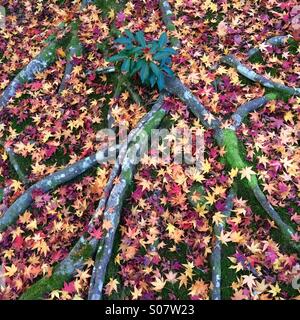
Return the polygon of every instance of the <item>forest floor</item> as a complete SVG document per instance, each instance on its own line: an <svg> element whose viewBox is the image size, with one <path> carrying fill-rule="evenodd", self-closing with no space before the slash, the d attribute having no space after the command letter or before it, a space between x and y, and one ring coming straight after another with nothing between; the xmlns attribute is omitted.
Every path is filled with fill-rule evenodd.
<svg viewBox="0 0 300 320"><path fill-rule="evenodd" d="M96 134L108 126L107 115L112 112L116 122L125 124L128 130L132 130L155 102L160 94L158 90L143 86L136 78L130 86L139 96L142 102L138 104L125 86L116 98L115 91L119 81L119 75L98 73L96 69L111 66L107 58L117 53L120 46L113 41L127 29L133 32L143 30L147 39L158 39L162 32L167 32L169 39L179 39L181 44L172 60L172 70L214 116L221 120L224 128L230 125L230 116L243 103L273 92L277 97L249 115L236 132L240 142L239 149L252 170L256 172L260 186L285 223L294 228L293 242L300 242L300 97L285 94L273 89L267 89L239 74L236 69L218 63L222 56L231 54L260 74L291 87L300 86L300 43L291 37L283 47L265 46L264 41L274 36L291 34L290 14L297 1L226 1L170 0L176 29L168 30L163 21L158 1L96 1L82 9L80 0L28 1L2 0L0 4L6 8L6 29L0 29L0 92L45 47L56 37L60 42L55 51L56 60L32 81L21 86L6 108L0 109L0 140L4 142L0 148L0 216L31 185L46 176L94 153L101 147ZM170 134L177 128L202 129L205 141L205 158L202 171L193 166L151 160L151 156L145 155L138 166L132 183L127 193L104 285L104 299L209 299L211 287L211 254L215 239L213 228L224 209L226 197L233 186L237 191L231 215L226 220L226 227L220 238L222 245L222 276L221 293L222 299L300 299L300 290L292 287L293 273L299 262L299 256L245 185L243 175L223 162L224 149L215 144L213 131L205 128L180 99L170 95L164 98L164 106L168 113L159 127L169 129ZM34 191L32 204L18 219L15 224L0 232L0 266L2 273L0 280L0 299L18 299L38 278L51 276L55 264L64 259L77 240L87 229L88 224L95 212L111 173L112 163L95 166L69 183L60 186L51 192ZM53 290L42 298L48 299L86 299L94 263L93 257L87 257L85 264L63 288ZM65 89L58 93L67 62L67 48L71 37L64 34L66 25L74 20L79 20L78 37L84 49L81 56L73 58L74 68ZM29 181L21 181L8 156L7 147L12 148L18 163ZM106 227L102 226L90 232L90 237L101 238ZM248 58L247 54L250 48L259 48L256 54Z"/></svg>

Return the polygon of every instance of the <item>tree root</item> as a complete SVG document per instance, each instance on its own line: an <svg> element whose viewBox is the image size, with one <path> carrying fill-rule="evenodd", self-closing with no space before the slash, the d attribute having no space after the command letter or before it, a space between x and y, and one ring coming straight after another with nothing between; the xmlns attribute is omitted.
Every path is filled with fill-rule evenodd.
<svg viewBox="0 0 300 320"><path fill-rule="evenodd" d="M281 231L287 239L291 239L293 235L297 234L296 233L293 229L282 220L279 214L269 202L264 194L260 188L258 184L257 185L252 187L253 194L254 194L257 200L266 212L270 217L277 225ZM300 243L296 243L295 241L292 241L291 244L292 247L299 252L300 252Z"/></svg>
<svg viewBox="0 0 300 320"><path fill-rule="evenodd" d="M60 95L63 90L65 90L67 83L71 76L74 66L72 60L74 56L79 58L82 54L83 50L82 46L78 37L78 23L73 23L72 28L72 39L71 37L70 43L67 49L68 50L67 59L67 63L65 69L64 75L60 86L58 92Z"/></svg>
<svg viewBox="0 0 300 320"><path fill-rule="evenodd" d="M235 132L235 128L227 129L221 129L220 121L214 118L198 100L182 83L178 78L168 78L166 82L166 90L175 95L185 103L195 115L199 118L201 122L206 128L215 130L215 139L220 147L224 147L226 152L225 159L230 168L238 168L239 170L244 169L247 165L240 155L238 144L238 139ZM280 216L268 202L263 194L260 190L257 178L253 175L249 181L247 179L247 186L249 186L255 196L267 213L275 222L283 234L291 241L291 245L299 252L300 245L296 244L292 239L291 236L295 234L294 230L282 220ZM265 99L269 99L274 98L272 94L271 96L266 96L260 100L255 100L241 107L236 115L241 118L244 118L255 106L255 109L264 104ZM238 61L234 59L229 61Z"/></svg>
<svg viewBox="0 0 300 320"><path fill-rule="evenodd" d="M98 248L99 253L99 242L106 254L104 263L108 263L111 253L111 247L113 243L115 233L118 223L120 212L125 195L133 174L133 165L130 160L133 152L139 150L144 141L142 140L132 144L126 153L125 159L122 164L121 183L113 186L114 178L118 175L117 171L113 171L108 184L105 189L104 198L100 201L95 215L88 226L90 231L94 225L94 221L105 208L104 217L109 219L112 223L113 227L108 232L105 239L99 240L90 237L89 233L86 233L79 239L66 258L55 267L51 276L42 278L25 291L19 299L23 300L42 299L47 293L60 288L75 275L76 271L82 269L86 260L94 256ZM158 102L153 107L151 111L141 120L139 124L128 136L128 141L132 141L144 130L149 133L151 129L158 126L166 112L161 108L163 100L161 96ZM120 147L120 152L128 147L125 144ZM112 209L115 209L114 214L110 213ZM97 271L94 275L99 278ZM93 163L97 157L93 156ZM102 291L103 281L100 287ZM97 286L100 284L97 281Z"/></svg>
<svg viewBox="0 0 300 320"><path fill-rule="evenodd" d="M147 142L148 135L151 133L151 130L157 128L166 114L165 110L161 108L162 102L161 98L153 108L151 117L148 116L142 127L135 132L135 139L139 136L139 142L131 145L130 144L125 156L121 164L120 183L114 186L107 201L104 213L104 220L110 222L111 227L107 232L106 236L101 240L97 252L89 293L89 300L100 300L102 297L102 292L107 266L110 260L115 236L119 223L123 202L127 191L132 181L136 165L135 157L137 153L143 154L143 147ZM144 131L147 135L143 136Z"/></svg>
<svg viewBox="0 0 300 320"><path fill-rule="evenodd" d="M173 94L179 98L183 102L187 105L195 116L199 118L204 127L212 129L216 129L220 127L220 121L213 116L199 101L191 92L188 88L186 88L182 82L176 77L165 76L166 80L166 85L165 89L171 94Z"/></svg>
<svg viewBox="0 0 300 320"><path fill-rule="evenodd" d="M66 258L55 267L51 276L42 278L23 293L20 299L41 299L48 293L63 286L64 282L72 279L78 269L82 269L86 260L96 254L95 264L90 287L89 300L101 300L107 266L111 257L115 234L118 227L123 203L128 189L132 181L136 166L135 161L137 153L142 154L146 141L143 131L149 134L151 130L159 126L166 113L162 106L161 99L130 134L128 144L121 145L118 159L113 169L109 180L104 192L104 196L99 203L96 213L89 224L89 228L93 227L96 218L103 213L103 219L109 227L104 237L99 240L92 238L88 232L81 236ZM246 116L251 112L261 107L275 97L268 95L248 102L240 107L232 116L235 125L230 129L221 129L221 121L213 116L183 84L179 79L166 76L166 90L170 93L175 95L185 103L206 128L215 130L215 138L220 147L224 147L226 152L224 156L229 168L244 169L247 165L240 155L235 129L239 127ZM0 219L0 232L4 230L16 220L32 203L32 191L39 189L47 192L73 179L97 164L107 160L106 153L111 154L108 149L86 158L41 180L32 186L21 196L13 204ZM19 86L33 79L36 73L41 72L55 61L55 52L58 47L58 43L54 42L46 48L19 73L4 91L0 99L0 108L6 106L10 99L14 97ZM221 58L221 62L234 68L241 74L252 81L257 82L265 87L285 92L291 95L300 95L300 88L292 88L270 80L250 69L233 56L229 55ZM257 178L254 174L246 183L269 216L273 219L283 233L290 240L294 233L293 229L284 222L260 189ZM213 287L212 298L218 301L221 297L221 243L218 238L225 226L225 221L213 227L216 239L211 258ZM63 79L58 92L63 91L73 69L71 57L81 53L82 48L79 42L77 35L73 33L69 48L69 55ZM170 4L167 0L159 0L160 7L164 23L169 31L175 31ZM232 203L235 193L231 190L226 200L225 216L229 216L232 209ZM285 36L270 38L265 43L278 46L282 45L287 41ZM108 73L115 72L115 68L109 67L95 70L100 73ZM253 56L259 49L253 49L248 52L248 57ZM173 45L180 47L179 39L175 39ZM94 1L84 0L82 4L84 6ZM114 185L115 178L120 176L120 182ZM141 103L130 91L136 103ZM300 245L294 245L299 252ZM115 94L119 95L118 86ZM110 124L111 119L107 118Z"/></svg>
<svg viewBox="0 0 300 320"><path fill-rule="evenodd" d="M103 68L99 68L95 70L95 72L101 74L114 73L116 71L115 68L116 67L101 67Z"/></svg>
<svg viewBox="0 0 300 320"><path fill-rule="evenodd" d="M243 121L248 115L250 113L260 108L265 105L268 101L272 100L277 95L269 94L268 94L264 96L247 102L239 107L234 113L231 117L234 122L233 126L235 130L236 129L241 125Z"/></svg>
<svg viewBox="0 0 300 320"><path fill-rule="evenodd" d="M4 215L0 217L0 232L4 231L7 227L14 223L23 212L29 207L33 200L32 195L33 191L37 190L41 190L44 192L48 192L54 189L60 185L70 181L75 178L82 174L97 164L108 160L106 153L110 155L113 153L106 149L106 150L93 155L87 157L73 164L46 177L33 185L22 194L7 210ZM114 147L112 151L116 149Z"/></svg>
<svg viewBox="0 0 300 320"><path fill-rule="evenodd" d="M236 58L232 55L228 55L226 56L225 56L220 59L221 63L225 64L236 69L238 73L239 73L250 80L254 82L260 83L263 86L267 88L276 90L287 93L286 94L299 96L300 94L300 88L292 88L274 81L270 80L263 76L258 74L243 64Z"/></svg>
<svg viewBox="0 0 300 320"><path fill-rule="evenodd" d="M48 66L52 64L56 59L56 50L59 46L59 41L55 41L50 44L35 58L21 71L19 72L6 88L3 92L0 98L0 109L4 107L9 103L10 99L14 97L18 88L23 84L33 80L36 74L41 72L48 68Z"/></svg>
<svg viewBox="0 0 300 320"><path fill-rule="evenodd" d="M38 300L43 299L46 294L54 290L57 290L63 287L64 283L70 281L75 274L77 270L83 269L85 261L94 255L97 249L98 243L99 240L93 238L89 239L89 234L84 234L78 241L65 259L56 266L53 271L51 276L42 278L35 283L22 294L19 299L22 300Z"/></svg>
<svg viewBox="0 0 300 320"><path fill-rule="evenodd" d="M285 223L277 212L270 204L261 190L257 179L255 175L252 175L250 180L247 179L246 186L249 187L258 201L269 216L276 224L279 228L282 234L290 241L291 245L295 250L300 251L300 245L296 243L292 239L292 237L295 233L291 226ZM237 168L240 170L248 166L246 162L242 158L239 151L238 143L238 139L234 130L228 129L224 129L224 130L217 132L215 136L217 141L219 145L225 148L226 153L224 157L226 161L230 168Z"/></svg>
<svg viewBox="0 0 300 320"><path fill-rule="evenodd" d="M271 46L280 47L286 45L287 42L290 37L291 36L285 35L283 36L275 36L271 38L270 38L264 42L263 43L264 46ZM248 58L250 58L259 52L260 52L260 49L258 48L252 48L247 52Z"/></svg>
<svg viewBox="0 0 300 320"><path fill-rule="evenodd" d="M212 289L211 296L213 300L221 300L221 272L222 274L221 266L221 262L222 244L219 238L222 232L225 228L226 223L226 219L230 216L233 205L233 200L236 194L232 188L227 196L225 209L222 213L224 216L223 221L218 224L214 224L214 234L216 238L212 252L211 258L212 274L212 283L213 287Z"/></svg>

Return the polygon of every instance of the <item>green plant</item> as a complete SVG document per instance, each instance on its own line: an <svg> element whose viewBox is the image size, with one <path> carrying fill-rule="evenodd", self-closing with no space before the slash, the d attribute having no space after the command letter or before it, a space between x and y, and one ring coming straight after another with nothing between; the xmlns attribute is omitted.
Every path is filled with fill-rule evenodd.
<svg viewBox="0 0 300 320"><path fill-rule="evenodd" d="M153 88L156 83L160 91L165 88L165 73L173 77L173 73L170 67L171 63L171 56L177 53L173 48L168 46L168 40L167 35L164 31L158 40L146 41L143 32L139 31L134 34L128 30L125 31L126 36L119 37L115 41L116 43L124 45L125 48L115 55L108 59L109 62L116 62L120 68L122 73L127 74L131 77L137 73L139 76L143 84L149 85Z"/></svg>

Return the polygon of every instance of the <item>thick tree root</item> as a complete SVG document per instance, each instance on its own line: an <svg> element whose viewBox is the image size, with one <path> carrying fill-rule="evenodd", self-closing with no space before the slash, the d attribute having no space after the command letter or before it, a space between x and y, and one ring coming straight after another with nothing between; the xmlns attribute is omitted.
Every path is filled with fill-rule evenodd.
<svg viewBox="0 0 300 320"><path fill-rule="evenodd" d="M220 127L220 121L213 116L199 101L191 92L188 88L186 88L182 82L178 78L166 76L166 85L165 89L171 94L173 94L176 96L189 107L193 114L200 119L201 123L207 128L216 129Z"/></svg>
<svg viewBox="0 0 300 320"><path fill-rule="evenodd" d="M243 120L247 117L249 113L254 111L257 110L263 106L269 101L276 97L276 96L272 94L268 94L264 96L256 99L254 99L240 106L232 116L231 118L232 118L234 122L233 126L235 130L236 129L242 124Z"/></svg>
<svg viewBox="0 0 300 320"><path fill-rule="evenodd" d="M292 227L288 226L281 218L279 214L269 202L266 197L265 195L260 188L258 184L257 185L252 187L252 190L257 200L266 212L270 217L277 225L281 231L287 239L291 239L292 236L296 234ZM291 246L297 250L299 253L300 251L300 243L296 243L295 241L291 241Z"/></svg>
<svg viewBox="0 0 300 320"><path fill-rule="evenodd" d="M93 257L99 247L100 240L95 239L90 237L89 233L85 233L78 241L65 259L55 267L51 276L42 278L25 291L20 298L22 300L30 300L43 299L46 294L54 290L62 288L65 282L70 281L77 271L83 269L85 261L89 258ZM100 201L95 215L92 219L89 225L89 230L93 228L95 219L106 207L106 216L108 208L114 208L120 210L128 185L127 181L124 189L124 179L129 182L132 178L130 171L132 164L125 159L122 168L122 175L121 183L113 187L114 178L117 176L117 170L112 174L108 184L105 189L104 198ZM163 100L161 97L156 105L155 104L150 112L141 120L139 124L128 136L128 141L133 141L142 130L149 132L153 128L158 126L166 111L161 108ZM114 234L111 228L105 239L101 241L104 249L109 247L108 241L113 241ZM132 151L140 149L134 144L130 148ZM117 219L118 215L109 215L109 219ZM125 144L120 147L120 153L127 147ZM102 156L102 152L97 157L99 162ZM130 156L131 154L128 149L126 156ZM142 144L142 141L136 144ZM112 189L111 193L108 189ZM118 200L118 195L121 198ZM94 164L95 159L92 160ZM107 264L109 259L108 256Z"/></svg>
<svg viewBox="0 0 300 320"><path fill-rule="evenodd" d="M282 36L275 36L269 39L264 42L263 43L264 46L273 46L278 47L285 46L290 36L286 35ZM259 52L260 52L260 49L258 48L251 48L248 52L248 58L250 58Z"/></svg>
<svg viewBox="0 0 300 320"><path fill-rule="evenodd" d="M299 96L300 94L300 88L292 88L276 82L270 80L263 76L258 74L243 64L236 58L232 55L227 55L229 56L225 56L220 59L221 63L225 64L236 69L238 73L239 73L250 80L254 82L260 83L263 86L267 88L276 90L287 93L286 94Z"/></svg>
<svg viewBox="0 0 300 320"><path fill-rule="evenodd" d="M67 257L55 267L50 277L45 277L41 279L34 284L29 288L20 296L19 300L39 300L44 298L46 294L54 290L57 290L63 287L64 283L70 281L75 274L77 270L83 269L85 261L93 256L97 249L98 244L98 240L94 239L89 239L89 235L85 234L80 238L71 251Z"/></svg>
<svg viewBox="0 0 300 320"><path fill-rule="evenodd" d="M164 23L168 30L173 31L176 29L173 22L173 15L171 7L168 1L166 0L160 0L159 3L160 8L162 15L162 19Z"/></svg>
<svg viewBox="0 0 300 320"><path fill-rule="evenodd" d="M77 23L73 23L72 28L72 39L71 37L70 43L67 49L68 50L67 59L67 63L65 68L65 72L60 86L58 92L60 95L63 90L65 90L67 83L71 76L72 70L73 72L74 65L72 61L73 57L78 57L82 56L83 48L78 37L78 25Z"/></svg>
<svg viewBox="0 0 300 320"><path fill-rule="evenodd" d="M33 200L32 197L32 192L36 190L41 190L44 192L48 192L65 183L68 182L82 174L99 163L109 160L108 159L106 152L110 155L114 152L107 152L108 150L105 152L98 152L98 153L85 158L73 164L46 177L33 185L20 196L8 209L0 219L0 232L4 231L7 227L14 223L18 218L31 204Z"/></svg>
<svg viewBox="0 0 300 320"><path fill-rule="evenodd" d="M260 204L269 216L276 224L279 228L283 235L289 240L291 245L295 250L300 251L300 244L298 244L292 239L292 235L295 235L295 231L289 225L284 222L276 210L270 204L261 190L257 179L255 175L252 175L250 180L246 180L246 186L249 187ZM248 166L248 165L242 158L239 151L238 140L237 136L234 130L228 129L224 129L224 130L217 132L215 136L217 141L219 145L225 148L226 153L224 157L226 161L230 168L237 168L240 170Z"/></svg>
<svg viewBox="0 0 300 320"><path fill-rule="evenodd" d="M190 109L200 120L203 125L207 128L215 130L215 138L219 146L225 148L226 153L224 157L227 163L230 168L237 168L240 170L248 166L246 162L242 158L239 151L238 140L234 127L230 129L221 129L220 121L214 118L198 100L181 82L178 78L167 78L166 85L166 90L175 95L185 103ZM272 220L274 220L281 231L287 238L295 249L299 252L300 245L296 244L292 239L291 236L295 234L294 230L282 220L280 216L268 202L262 192L260 192L258 181L255 175L252 175L251 179L247 181L247 185L252 191L255 196ZM254 105L257 110L257 107L264 104L264 98L260 98L262 99L243 106L239 111L237 115L241 118L245 117L249 110L249 113ZM274 99L273 95L265 96L266 99Z"/></svg>
<svg viewBox="0 0 300 320"><path fill-rule="evenodd" d="M4 107L9 103L10 99L14 97L18 88L22 85L33 80L36 74L43 71L56 60L56 50L59 45L58 41L55 41L50 44L34 59L21 71L16 76L10 83L7 87L2 94L0 98L0 109Z"/></svg>
<svg viewBox="0 0 300 320"><path fill-rule="evenodd" d="M89 295L89 300L98 300L102 299L102 291L106 274L106 270L112 254L112 250L115 236L120 219L123 202L127 191L132 181L136 165L135 157L139 152L140 156L144 153L143 148L148 142L148 137L151 133L151 130L157 128L166 114L165 110L161 108L162 101L159 101L153 108L151 117L148 116L142 128L137 130L134 137L139 137L139 142L130 144L125 156L121 164L120 182L113 187L107 202L104 213L104 220L110 222L111 227L104 238L100 240L100 244L96 254L95 264L91 281Z"/></svg>
<svg viewBox="0 0 300 320"><path fill-rule="evenodd" d="M215 241L211 257L212 275L212 284L213 286L211 294L212 300L221 300L221 279L222 279L221 275L222 271L221 268L221 264L222 244L219 238L222 232L225 228L226 223L226 219L230 216L233 206L233 200L236 194L234 190L232 189L227 196L225 209L222 213L224 216L223 221L218 224L214 224L214 234L216 238Z"/></svg>

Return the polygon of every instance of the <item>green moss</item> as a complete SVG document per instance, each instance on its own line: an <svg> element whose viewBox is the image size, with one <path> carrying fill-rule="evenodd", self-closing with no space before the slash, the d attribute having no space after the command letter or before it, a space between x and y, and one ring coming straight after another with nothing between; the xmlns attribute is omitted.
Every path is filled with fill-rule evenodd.
<svg viewBox="0 0 300 320"><path fill-rule="evenodd" d="M274 67L268 67L267 69L266 67L266 71L270 76L271 77L278 77L279 73L278 69Z"/></svg>
<svg viewBox="0 0 300 320"><path fill-rule="evenodd" d="M148 135L149 137L151 134L151 130L156 128L159 127L160 124L162 120L165 116L166 115L166 111L163 109L158 109L160 110L156 111L151 120L145 125L144 130Z"/></svg>
<svg viewBox="0 0 300 320"><path fill-rule="evenodd" d="M45 296L45 294L50 292L54 290L57 290L63 287L65 281L69 281L71 278L71 276L63 275L54 273L51 277L47 278L47 277L43 278L37 282L33 285L26 291L20 296L19 300L42 300Z"/></svg>
<svg viewBox="0 0 300 320"><path fill-rule="evenodd" d="M275 100L279 97L279 94L276 92L271 92L269 93L268 93L264 96L266 97L268 101Z"/></svg>
<svg viewBox="0 0 300 320"><path fill-rule="evenodd" d="M23 122L18 121L18 118L13 118L11 121L12 128L18 133L20 133L25 130L27 126L29 126L33 124L33 122L31 118L27 118L26 120L22 121ZM15 101L18 102L18 100Z"/></svg>
<svg viewBox="0 0 300 320"><path fill-rule="evenodd" d="M239 142L236 133L232 130L228 129L224 129L226 130L223 130L223 144L226 152L225 157L227 163L230 167L231 168L238 168L239 170L244 169L244 168L249 166L242 158L240 152L239 146ZM256 176L252 175L251 176L251 181L247 180L248 184L253 187L257 185L258 183Z"/></svg>
<svg viewBox="0 0 300 320"><path fill-rule="evenodd" d="M77 250L75 254L71 254L70 256L71 260L75 263L79 261L80 260L85 261L92 257L95 250L95 248L86 240L84 241L86 241L81 247L79 250Z"/></svg>
<svg viewBox="0 0 300 320"><path fill-rule="evenodd" d="M175 25L173 24L168 24L167 26L167 30L171 31L175 31L176 29Z"/></svg>
<svg viewBox="0 0 300 320"><path fill-rule="evenodd" d="M83 242L73 255L71 252L69 259L68 257L55 267L51 276L42 278L34 284L28 289L20 296L20 300L39 300L44 298L46 294L52 291L60 289L63 287L64 283L69 281L74 277L75 266L87 260L92 257L95 251L95 247L93 246L87 241ZM72 266L68 267L69 263Z"/></svg>
<svg viewBox="0 0 300 320"><path fill-rule="evenodd" d="M227 246L223 245L222 248L221 268L222 272L221 291L221 296L223 300L229 300L231 297L233 293L231 286L234 281L236 281L236 275L234 270L230 269L231 263L229 259L227 259L235 253L235 246L233 243L229 243Z"/></svg>
<svg viewBox="0 0 300 320"><path fill-rule="evenodd" d="M160 127L160 128L169 129L174 125L174 120L168 115L167 114L161 122Z"/></svg>
<svg viewBox="0 0 300 320"><path fill-rule="evenodd" d="M253 84L253 82L249 79L241 74L238 74L239 79L241 83L242 84L246 86L252 86Z"/></svg>
<svg viewBox="0 0 300 320"><path fill-rule="evenodd" d="M216 30L219 24L223 19L224 18L224 14L220 12L213 12L209 9L210 10L207 10L205 15L204 18L209 21L209 25L211 26L213 30Z"/></svg>
<svg viewBox="0 0 300 320"><path fill-rule="evenodd" d="M125 179L127 183L131 183L133 175L133 173L131 169L126 169L128 170L123 170L122 173L122 178L124 178Z"/></svg>
<svg viewBox="0 0 300 320"><path fill-rule="evenodd" d="M287 101L293 96L285 91L276 90L276 89L265 88L265 91L266 95L276 95L276 100L281 100L285 102L289 102Z"/></svg>

